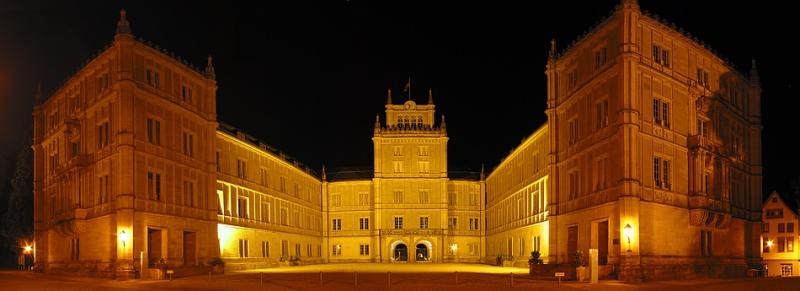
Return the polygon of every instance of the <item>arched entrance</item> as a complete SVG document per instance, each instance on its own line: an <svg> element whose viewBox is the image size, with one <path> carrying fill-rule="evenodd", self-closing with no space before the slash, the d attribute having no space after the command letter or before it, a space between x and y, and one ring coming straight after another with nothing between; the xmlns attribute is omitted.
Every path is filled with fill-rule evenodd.
<svg viewBox="0 0 800 291"><path fill-rule="evenodd" d="M429 252L427 245L423 244L424 243L420 243L416 245L416 251L415 260L419 262L424 262L429 260L430 259Z"/></svg>
<svg viewBox="0 0 800 291"><path fill-rule="evenodd" d="M407 245L403 243L399 243L394 247L393 256L393 261L399 261L406 262L408 259L408 249Z"/></svg>

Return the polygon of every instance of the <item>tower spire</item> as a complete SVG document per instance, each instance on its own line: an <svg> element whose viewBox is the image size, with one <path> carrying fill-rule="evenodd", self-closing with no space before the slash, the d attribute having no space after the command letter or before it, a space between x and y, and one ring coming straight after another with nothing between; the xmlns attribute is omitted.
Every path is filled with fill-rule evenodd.
<svg viewBox="0 0 800 291"><path fill-rule="evenodd" d="M556 53L557 55L556 48L556 40L553 38L550 43L549 59L553 60L554 59L556 58Z"/></svg>
<svg viewBox="0 0 800 291"><path fill-rule="evenodd" d="M481 166L480 175L480 179L481 181L485 180L485 174L484 167L484 163L482 163Z"/></svg>
<svg viewBox="0 0 800 291"><path fill-rule="evenodd" d="M322 166L322 171L321 175L322 181L327 181L326 168L324 164Z"/></svg>
<svg viewBox="0 0 800 291"><path fill-rule="evenodd" d="M120 18L117 23L116 32L117 36L125 35L130 36L132 35L130 25L126 17L126 10L121 8L120 13Z"/></svg>
<svg viewBox="0 0 800 291"><path fill-rule="evenodd" d="M213 60L211 55L209 55L207 59L207 66L205 69L205 74L206 78L213 80L215 80L216 76L214 67L213 66Z"/></svg>
<svg viewBox="0 0 800 291"><path fill-rule="evenodd" d="M374 129L375 133L379 133L381 129L381 126L379 116L380 115L376 114L376 117L374 125Z"/></svg>
<svg viewBox="0 0 800 291"><path fill-rule="evenodd" d="M35 101L35 105L41 105L42 101L41 82L40 82L36 84L38 85L37 86L34 98Z"/></svg>
<svg viewBox="0 0 800 291"><path fill-rule="evenodd" d="M749 77L750 77L750 81L755 84L759 84L760 83L760 79L756 64L756 62L755 58L753 58Z"/></svg>
<svg viewBox="0 0 800 291"><path fill-rule="evenodd" d="M385 104L390 105L392 104L392 95L391 88L388 88L387 93L387 103Z"/></svg>
<svg viewBox="0 0 800 291"><path fill-rule="evenodd" d="M441 131L446 133L446 125L445 116L446 115L442 114L440 126Z"/></svg>
<svg viewBox="0 0 800 291"><path fill-rule="evenodd" d="M429 88L428 93L428 103L429 105L433 105L434 103L433 104L432 90L433 89Z"/></svg>

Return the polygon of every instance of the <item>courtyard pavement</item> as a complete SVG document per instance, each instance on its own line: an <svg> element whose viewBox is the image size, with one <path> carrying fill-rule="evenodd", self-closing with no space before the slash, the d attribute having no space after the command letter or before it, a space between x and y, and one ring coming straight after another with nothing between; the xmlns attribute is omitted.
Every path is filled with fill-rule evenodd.
<svg viewBox="0 0 800 291"><path fill-rule="evenodd" d="M746 278L730 280L714 279L666 281L632 284L609 280L601 281L597 284L535 280L528 277L525 269L471 264L326 264L320 265L275 268L234 272L229 272L223 275L185 277L172 280L129 280L125 281L14 271L0 271L0 290L248 290L412 290L417 291L428 290L479 291L496 290L676 290L682 291L701 290L712 290L795 291L800 290L800 277L782 278Z"/></svg>

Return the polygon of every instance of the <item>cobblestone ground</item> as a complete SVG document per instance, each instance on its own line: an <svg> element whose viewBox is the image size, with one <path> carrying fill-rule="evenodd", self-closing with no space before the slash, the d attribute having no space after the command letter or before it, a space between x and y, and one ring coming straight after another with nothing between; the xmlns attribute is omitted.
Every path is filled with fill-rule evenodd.
<svg viewBox="0 0 800 291"><path fill-rule="evenodd" d="M233 272L223 275L178 278L172 281L144 280L130 280L124 281L12 271L0 271L0 290L248 290L415 290L456 290L460 291L481 290L625 290L722 290L726 291L743 290L800 290L800 277L788 278L766 278L727 280L691 280L652 282L636 284L628 284L616 281L602 281L597 284L535 280L527 277L525 269L466 264L328 264L312 266L289 267Z"/></svg>

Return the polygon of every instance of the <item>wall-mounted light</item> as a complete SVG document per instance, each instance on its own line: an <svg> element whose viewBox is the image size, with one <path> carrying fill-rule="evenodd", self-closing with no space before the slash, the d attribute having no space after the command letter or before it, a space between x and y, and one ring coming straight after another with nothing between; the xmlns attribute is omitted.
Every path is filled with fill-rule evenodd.
<svg viewBox="0 0 800 291"><path fill-rule="evenodd" d="M124 231L126 230L122 230L119 235L119 239L122 241L123 247L124 248L125 248L128 240L129 240L130 236L129 234Z"/></svg>
<svg viewBox="0 0 800 291"><path fill-rule="evenodd" d="M455 254L456 253L458 249L458 245L455 243L454 243L450 245L450 249L452 254Z"/></svg>
<svg viewBox="0 0 800 291"><path fill-rule="evenodd" d="M32 247L30 245L26 245L24 248L24 253L26 254L30 254L32 250Z"/></svg>
<svg viewBox="0 0 800 291"><path fill-rule="evenodd" d="M773 243L773 241L772 240L768 240L767 242L767 246L770 248L772 247Z"/></svg>
<svg viewBox="0 0 800 291"><path fill-rule="evenodd" d="M628 243L628 248L627 252L632 252L631 247L631 238L633 235L633 229L631 225L630 224L626 224L624 228L624 235L626 236Z"/></svg>

